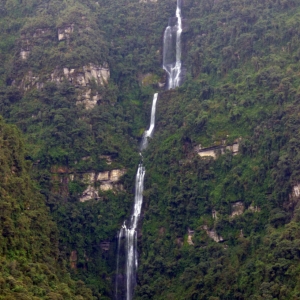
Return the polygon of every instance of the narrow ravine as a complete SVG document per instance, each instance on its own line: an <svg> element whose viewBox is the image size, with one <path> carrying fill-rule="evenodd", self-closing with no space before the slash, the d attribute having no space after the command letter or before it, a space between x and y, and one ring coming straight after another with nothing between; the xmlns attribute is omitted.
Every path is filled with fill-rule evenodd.
<svg viewBox="0 0 300 300"><path fill-rule="evenodd" d="M118 234L117 267L116 274L115 295L115 299L120 300L124 299L129 300L133 299L134 290L136 283L136 273L138 266L137 239L137 228L141 213L143 198L145 168L143 165L143 157L141 153L141 161L138 167L135 184L135 192L133 212L129 220L124 222ZM176 17L176 25L172 25L171 18L164 34L163 50L163 69L168 73L168 82L167 89L171 89L179 86L182 80L181 55L181 39L182 27L181 4L181 0L177 0ZM158 93L154 93L151 112L151 117L149 129L144 132L140 148L141 152L148 147L148 139L152 137L154 132L155 124L156 105L158 98ZM174 53L174 47L175 49L175 57L171 54Z"/></svg>

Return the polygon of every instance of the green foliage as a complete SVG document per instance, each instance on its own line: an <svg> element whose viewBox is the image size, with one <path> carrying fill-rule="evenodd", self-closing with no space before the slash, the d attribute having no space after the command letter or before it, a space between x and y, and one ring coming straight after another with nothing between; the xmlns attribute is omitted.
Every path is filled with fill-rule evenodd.
<svg viewBox="0 0 300 300"><path fill-rule="evenodd" d="M145 214L141 244L141 261L136 299L290 299L297 297L299 289L295 280L298 276L297 270L291 277L287 270L296 266L299 260L296 253L287 258L294 246L286 240L288 228L295 225L295 215L298 205L292 194L292 188L299 180L298 171L297 128L298 102L297 89L299 82L297 72L299 61L295 57L298 50L291 47L291 40L295 41L297 33L291 33L290 25L297 20L299 5L292 1L282 3L269 1L257 3L232 1L215 3L188 1L183 8L184 15L189 21L189 29L184 35L185 47L185 61L189 73L183 86L176 90L160 94L157 111L157 129L146 153L147 187L145 194ZM224 155L219 151L217 159L199 157L195 149L200 143L202 147L218 147L224 143L231 145L240 136L239 154L234 156L228 150ZM242 214L232 218L233 204L240 200L246 208ZM207 236L206 229L213 230L225 240L218 244ZM194 230L193 245L188 245L186 241L189 228ZM217 220L211 217L213 211L217 211ZM252 207L259 207L259 212L253 212ZM277 256L282 250L287 257ZM294 227L296 235L299 230Z"/></svg>
<svg viewBox="0 0 300 300"><path fill-rule="evenodd" d="M48 209L43 198L29 175L30 163L25 160L25 152L24 143L20 136L20 133L15 126L6 125L1 118L0 123L0 158L1 162L0 205L0 225L1 233L0 242L1 246L0 253L1 266L0 270L1 294L0 299L74 299L81 295L87 297L84 299L93 299L91 292L83 285L77 290L77 284L66 273L64 261L59 258L58 241L58 233L56 225L50 216Z"/></svg>
<svg viewBox="0 0 300 300"><path fill-rule="evenodd" d="M184 4L183 62L187 72L184 84L179 89L159 93L155 136L143 156L147 170L144 215L139 246L141 255L136 299L299 299L299 227L298 199L292 196L293 188L300 181L299 164L299 29L299 0L232 1L186 0ZM133 197L134 176L139 159L138 146L142 133L148 124L152 95L165 75L161 69L163 32L169 17L174 15L176 1L167 0L154 2L100 0L68 1L8 0L0 5L1 24L0 43L0 111L6 120L17 125L24 133L29 153L28 158L34 162L33 174L38 181L59 231L58 239L55 225L45 211L44 200L28 188L22 172L27 168L22 155L9 160L10 153L2 153L4 173L2 182L8 190L3 221L3 274L1 282L4 297L15 297L5 293L31 293L29 297L52 299L89 299L90 293L79 280L77 285L65 276L62 280L56 268L43 269L42 244L49 250L48 255L58 258L63 262L76 250L79 258L71 272L74 278L84 280L91 288L95 297L111 298L115 264L114 242L117 230L130 211ZM103 99L91 110L84 110L77 102L78 88L71 82L50 83L51 73L58 68L81 68L90 63L101 65L107 62L112 76L107 84L99 87L94 81L90 85L92 95L99 93ZM87 185L78 179L82 173L105 171L125 167L128 173L121 179L125 192L101 192L98 199L83 204L77 200ZM20 88L30 70L45 86L39 90L33 84L26 93ZM217 159L199 157L195 149L200 145L217 149ZM34 260L37 265L30 266L29 276L21 275L15 280L14 270L28 268L24 261ZM58 42L57 33L65 27L73 28L66 39ZM229 149L221 150L223 144L228 147L238 140L240 152L235 156ZM244 213L233 217L233 203L243 202ZM209 229L225 240L218 244L207 236ZM5 181L12 165L18 177L10 182ZM31 50L28 59L21 59L19 51L24 48ZM109 251L99 249L99 244L104 241L112 243ZM188 244L188 229L194 230L193 245ZM20 218L25 230L21 231L15 223ZM27 234L33 234L34 245L28 243ZM20 151L19 146L12 144L13 155ZM56 246L53 254L48 248L53 240ZM110 166L106 161L104 155L114 158ZM76 180L68 181L69 174L77 175ZM25 209L28 202L35 210ZM35 234L38 230L44 234L38 238ZM217 218L212 218L212 211L217 211ZM45 31L44 35L37 34L41 28ZM23 194L16 188L22 186ZM41 223L34 220L44 218Z"/></svg>

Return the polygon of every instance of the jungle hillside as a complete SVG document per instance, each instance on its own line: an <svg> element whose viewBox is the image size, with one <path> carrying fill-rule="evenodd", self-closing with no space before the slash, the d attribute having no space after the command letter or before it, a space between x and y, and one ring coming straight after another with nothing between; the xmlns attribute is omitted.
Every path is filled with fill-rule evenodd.
<svg viewBox="0 0 300 300"><path fill-rule="evenodd" d="M130 216L134 197L135 174L140 160L139 147L143 134L149 123L153 93L158 92L155 133L143 155L146 169L143 212L138 232L139 269L134 299L194 299L224 300L300 299L300 129L300 0L182 0L183 31L182 36L182 61L185 71L184 82L179 88L166 90L167 75L162 68L164 31L169 21L174 22L176 0L1 0L0 7L0 160L0 230L0 299L113 299L116 268L117 234L124 220Z"/></svg>

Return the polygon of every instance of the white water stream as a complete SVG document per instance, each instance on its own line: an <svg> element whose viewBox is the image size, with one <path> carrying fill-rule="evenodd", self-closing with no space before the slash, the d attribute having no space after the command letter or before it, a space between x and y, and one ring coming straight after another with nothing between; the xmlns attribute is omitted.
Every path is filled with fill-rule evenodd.
<svg viewBox="0 0 300 300"><path fill-rule="evenodd" d="M128 224L124 222L118 236L118 246L117 269L117 274L119 270L119 263L120 247L122 238L125 238L125 250L126 258L125 256L126 263L125 267L126 277L126 284L124 284L126 287L126 297L121 295L121 299L132 299L133 295L134 288L136 284L136 272L138 264L137 255L137 231L136 231L141 212L143 196L145 169L143 165L139 164L136 176L135 187L135 193L133 213L132 214ZM116 282L116 299L120 298L119 292L118 288L119 288L118 282Z"/></svg>
<svg viewBox="0 0 300 300"><path fill-rule="evenodd" d="M147 148L148 144L148 140L149 136L151 138L153 135L155 124L156 102L157 104L158 93L155 93L153 99L151 113L151 118L150 125L149 129L144 132L143 137L141 144L141 150L143 150Z"/></svg>
<svg viewBox="0 0 300 300"><path fill-rule="evenodd" d="M132 214L129 221L123 223L122 227L118 235L117 266L117 273L115 291L115 298L118 300L132 300L136 283L136 273L138 266L137 239L137 228L141 213L143 197L145 169L142 163L140 163L136 174L135 189L134 206ZM181 5L181 0L177 0L176 17L177 20L176 25L167 27L164 34L164 38L163 69L168 73L168 89L174 88L180 85L181 81L181 38L182 28ZM158 93L155 93L153 99L151 113L150 128L144 132L141 144L141 151L147 148L148 144L148 139L152 137L154 132L155 122L156 105L158 97ZM124 277L120 272L120 257L124 252L125 260L123 263L123 272L126 272ZM175 58L171 56L175 49ZM175 37L175 45L173 43Z"/></svg>
<svg viewBox="0 0 300 300"><path fill-rule="evenodd" d="M182 77L181 54L181 41L182 27L181 4L181 0L177 0L176 16L177 20L177 24L173 26L169 25L165 30L164 37L163 65L163 69L167 72L168 76L168 89L172 89L179 86L181 82ZM174 39L175 37L175 62L174 59Z"/></svg>

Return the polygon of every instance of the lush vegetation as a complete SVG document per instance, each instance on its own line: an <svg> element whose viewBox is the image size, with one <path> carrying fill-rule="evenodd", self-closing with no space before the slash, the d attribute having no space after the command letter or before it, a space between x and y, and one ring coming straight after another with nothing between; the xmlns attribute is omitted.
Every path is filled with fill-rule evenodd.
<svg viewBox="0 0 300 300"><path fill-rule="evenodd" d="M297 126L299 82L298 71L299 62L298 53L296 28L299 5L296 1L278 2L265 1L260 3L232 1L221 1L214 5L205 1L187 3L185 13L189 20L189 30L185 35L185 61L189 71L185 84L176 91L161 94L158 107L158 129L146 155L148 175L145 210L141 244L142 261L139 275L140 285L137 291L137 299L293 299L299 297L298 273L299 254L296 246L299 242L298 213L298 201L293 194L293 188L299 181L298 167ZM239 152L235 157L230 150L216 159L199 157L193 148L198 145L206 146L231 145L237 138L241 138ZM232 218L233 204L239 201L243 203L245 210L243 214ZM225 240L218 244L207 236L206 228L214 231ZM188 228L195 230L192 246L187 243ZM212 211L217 211L217 218L212 217ZM250 208L258 206L259 210L255 212Z"/></svg>
<svg viewBox="0 0 300 300"><path fill-rule="evenodd" d="M73 282L66 270L66 261L60 256L58 245L59 240L57 227L50 215L49 210L45 204L45 200L41 195L35 183L30 179L29 170L31 165L25 152L24 142L20 136L20 132L15 126L7 125L0 119L0 158L1 162L0 205L1 248L0 289L0 299L94 299L91 290L87 289L82 281Z"/></svg>
<svg viewBox="0 0 300 300"><path fill-rule="evenodd" d="M25 1L5 1L1 8L1 64L0 81L1 113L8 122L15 124L23 131L28 148L28 157L34 164L32 175L39 183L41 192L45 198L59 229L60 255L69 260L72 251L76 251L78 259L72 271L74 278L81 279L88 283L96 297L111 297L113 276L115 269L114 239L120 225L130 212L134 188L134 177L139 158L137 149L141 135L147 125L153 91L152 82L157 82L163 74L160 68L162 47L161 37L167 18L175 10L172 1L151 5L130 2L102 1ZM108 63L111 75L110 82L102 87L93 82L90 87L93 95L97 93L101 94L101 104L90 110L85 110L82 105L76 104L80 88L66 80L58 84L51 82L51 75L60 67L80 70L90 63L101 65ZM86 172L98 172L126 167L127 173L122 179L125 192L105 192L100 195L101 201L92 201L85 203L79 203L78 198L87 186L79 178ZM72 26L73 30L66 39L58 42L58 31ZM98 247L103 240L112 242L111 249L107 252ZM146 74L150 74L148 81L141 86L141 79ZM112 164L108 164L104 156L109 156L113 158ZM35 82L43 82L43 88L38 90ZM69 181L69 173L77 177L75 181ZM25 60L21 55L21 50L29 54ZM57 170L64 170L60 174Z"/></svg>
<svg viewBox="0 0 300 300"><path fill-rule="evenodd" d="M293 189L300 182L299 163L299 78L300 56L299 26L300 0L229 1L185 0L182 9L184 17L183 60L186 71L185 83L179 88L171 91L161 90L158 101L156 133L144 155L146 170L144 213L139 244L140 264L136 299L298 299L299 295L299 248L300 238L298 198ZM141 1L76 1L5 0L0 7L0 111L6 121L14 124L23 132L28 151L24 162L24 151L12 145L1 155L5 161L3 174L3 207L9 211L2 223L3 295L24 295L57 299L76 296L86 299L91 296L81 281L74 283L65 272L65 263L75 249L78 257L70 270L73 279L84 281L96 298L112 298L115 264L116 232L130 212L134 188L134 177L139 159L138 148L140 138L149 120L152 94L166 78L161 68L163 32L169 18L175 15L176 1L167 0L145 3ZM111 75L108 84L90 83L91 94L101 94L101 100L93 109L87 110L77 103L80 87L67 80L51 81L51 75L60 68L81 69L90 63L109 66ZM87 185L79 178L87 172L100 172L125 167L128 173L120 179L125 190L101 192L99 199L81 203L77 200ZM239 139L239 152L235 156L231 151L219 152L216 159L199 156L194 148L234 144ZM28 161L32 162L31 174L43 196L39 196L28 176ZM231 216L236 202L243 203L243 214ZM65 39L58 41L58 30L73 28ZM219 244L207 236L208 230L224 239ZM17 130L3 124L13 137L20 135ZM110 250L104 250L99 246L102 241L110 242ZM8 273L20 283L7 283ZM24 230L18 224L20 217L26 218ZM188 243L188 229L193 230L192 244ZM27 60L21 57L20 50L26 50ZM44 279L27 278L36 273ZM21 191L9 185L25 186ZM106 161L106 156L113 157L111 164ZM51 219L46 209L45 203L50 209ZM49 242L56 246L50 251ZM76 180L68 180L71 173ZM16 182L5 182L6 177ZM214 210L217 217L211 217Z"/></svg>

